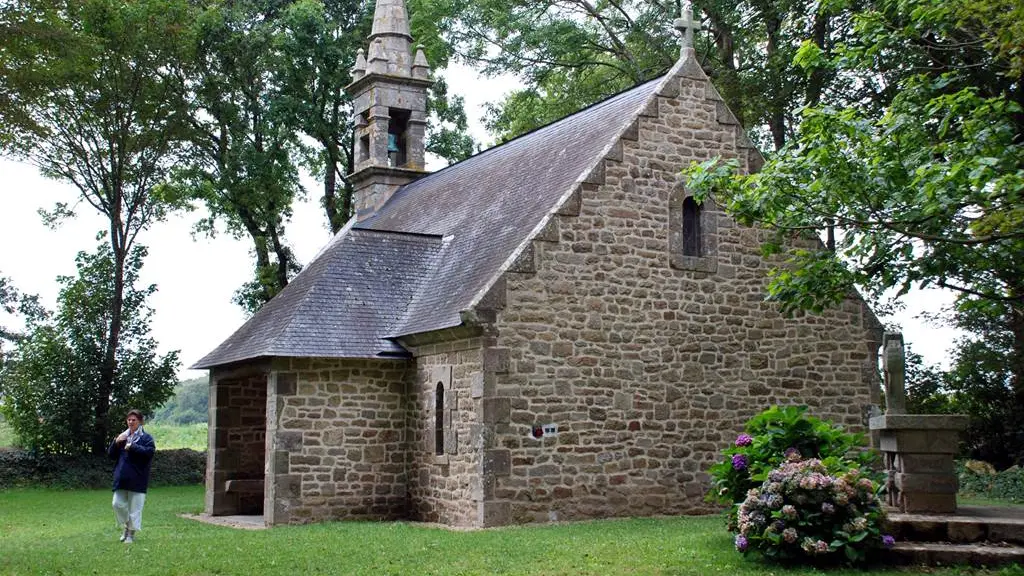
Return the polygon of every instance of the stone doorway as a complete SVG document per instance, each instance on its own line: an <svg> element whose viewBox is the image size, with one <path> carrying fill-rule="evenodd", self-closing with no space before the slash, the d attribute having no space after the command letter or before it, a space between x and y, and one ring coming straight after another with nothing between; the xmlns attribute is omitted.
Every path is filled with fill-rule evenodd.
<svg viewBox="0 0 1024 576"><path fill-rule="evenodd" d="M241 368L211 371L205 513L210 516L263 515L265 495L265 469L267 402L269 369L258 365Z"/></svg>

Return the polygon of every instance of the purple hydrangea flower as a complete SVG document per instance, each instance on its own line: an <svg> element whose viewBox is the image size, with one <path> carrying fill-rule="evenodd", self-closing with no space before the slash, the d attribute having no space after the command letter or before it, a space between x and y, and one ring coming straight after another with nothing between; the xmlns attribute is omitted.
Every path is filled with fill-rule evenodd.
<svg viewBox="0 0 1024 576"><path fill-rule="evenodd" d="M893 547L895 544L895 538L890 535L882 535L882 543L884 547L889 548Z"/></svg>
<svg viewBox="0 0 1024 576"><path fill-rule="evenodd" d="M828 502L824 502L821 506L821 509L824 514L830 515L834 513L835 509L834 505Z"/></svg>
<svg viewBox="0 0 1024 576"><path fill-rule="evenodd" d="M743 470L747 468L748 462L747 457L742 454L737 454L732 457L732 467L736 470Z"/></svg>
<svg viewBox="0 0 1024 576"><path fill-rule="evenodd" d="M737 437L734 444L738 447L748 446L752 444L753 439L749 434L742 433Z"/></svg>
<svg viewBox="0 0 1024 576"><path fill-rule="evenodd" d="M749 543L747 537L741 534L736 536L735 541L735 546L738 551L742 552L746 551Z"/></svg>
<svg viewBox="0 0 1024 576"><path fill-rule="evenodd" d="M802 456L799 450L795 447L791 447L785 450L784 455L787 460L792 462L801 460Z"/></svg>

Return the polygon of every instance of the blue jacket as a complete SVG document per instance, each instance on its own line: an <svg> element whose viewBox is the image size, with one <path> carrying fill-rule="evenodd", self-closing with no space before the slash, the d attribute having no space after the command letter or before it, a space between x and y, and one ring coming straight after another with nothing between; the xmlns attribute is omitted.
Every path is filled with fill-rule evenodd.
<svg viewBox="0 0 1024 576"><path fill-rule="evenodd" d="M148 485L152 458L155 452L155 443L152 436L142 430L139 439L126 450L124 445L113 441L108 448L108 456L113 459L117 459L113 475L113 490L123 489L135 492L146 493Z"/></svg>

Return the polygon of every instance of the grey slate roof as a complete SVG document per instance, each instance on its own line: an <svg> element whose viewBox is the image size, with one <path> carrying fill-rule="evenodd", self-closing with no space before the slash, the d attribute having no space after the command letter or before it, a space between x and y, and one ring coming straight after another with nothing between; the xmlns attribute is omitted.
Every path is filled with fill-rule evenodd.
<svg viewBox="0 0 1024 576"><path fill-rule="evenodd" d="M404 353L404 349L388 338L460 325L461 315L493 283L564 198L582 182L655 94L661 80L657 78L563 119L404 186L374 215L349 229L342 230L309 266L226 341L192 367L200 369L266 356L315 357L371 357Z"/></svg>
<svg viewBox="0 0 1024 576"><path fill-rule="evenodd" d="M459 312L468 308L477 294L500 272L503 265L565 195L587 176L606 150L632 121L656 90L659 80L654 80L601 102L566 118L475 156L403 187L372 217L360 223L360 227L441 235L452 238L430 280L431 290L419 295L412 305L399 333L410 334L454 326L461 322Z"/></svg>
<svg viewBox="0 0 1024 576"><path fill-rule="evenodd" d="M429 277L443 245L442 238L435 236L353 229L340 234L279 294L264 306L238 330L217 348L195 364L192 368L201 369L253 358L276 356L307 357L372 357L408 354L405 350L386 337L398 326L407 305Z"/></svg>

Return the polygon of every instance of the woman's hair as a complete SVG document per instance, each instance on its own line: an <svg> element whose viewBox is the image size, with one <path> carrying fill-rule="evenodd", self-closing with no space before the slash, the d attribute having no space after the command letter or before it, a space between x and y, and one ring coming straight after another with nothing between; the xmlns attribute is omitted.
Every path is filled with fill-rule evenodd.
<svg viewBox="0 0 1024 576"><path fill-rule="evenodd" d="M126 417L134 415L140 422L144 422L144 417L140 410L134 409L132 409L127 412Z"/></svg>

